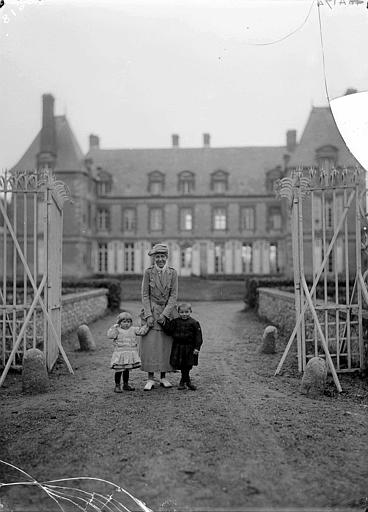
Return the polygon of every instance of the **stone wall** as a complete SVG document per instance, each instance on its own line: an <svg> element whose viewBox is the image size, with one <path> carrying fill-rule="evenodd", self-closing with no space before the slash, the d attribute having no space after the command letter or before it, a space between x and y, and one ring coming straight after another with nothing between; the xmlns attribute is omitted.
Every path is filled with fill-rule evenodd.
<svg viewBox="0 0 368 512"><path fill-rule="evenodd" d="M296 314L294 293L282 291L274 288L258 288L259 298L259 302L258 313L260 317L269 321L279 328L284 336L289 337L293 331L296 321ZM306 328L306 338L314 338L314 322L312 314L308 308L304 316ZM336 321L335 312L329 314L329 333L330 337L336 337L336 333L332 324ZM317 310L317 315L324 331L324 312ZM344 316L344 312L340 310L340 316ZM323 304L323 301L317 301L317 304Z"/></svg>
<svg viewBox="0 0 368 512"><path fill-rule="evenodd" d="M295 308L294 293L286 292L277 289L269 288L258 288L259 299L258 314L261 318L265 319L278 327L284 336L290 336L295 326L296 317L295 312Z"/></svg>
<svg viewBox="0 0 368 512"><path fill-rule="evenodd" d="M78 328L79 325L83 324L87 324L103 316L107 310L107 294L108 290L104 288L99 288L99 289L64 295L62 297L61 326L62 335Z"/></svg>
<svg viewBox="0 0 368 512"><path fill-rule="evenodd" d="M269 288L258 288L259 298L258 315L263 319L278 327L285 342L287 342L295 326L296 321L294 293L286 292L280 290ZM358 329L356 324L351 324L351 333L352 337L350 346L351 354L351 360L353 367L359 367L360 363L360 353L358 337ZM306 331L306 346L307 354L313 353L314 349L314 321L311 313L308 310L305 315ZM328 316L329 328L329 349L331 353L337 352L334 344L337 326L335 312L331 312ZM363 367L368 367L368 340L364 333L368 332L368 313L366 309L362 312L363 320ZM340 340L345 334L345 313L340 311L339 336ZM316 311L323 331L325 330L324 323L325 320L323 311Z"/></svg>

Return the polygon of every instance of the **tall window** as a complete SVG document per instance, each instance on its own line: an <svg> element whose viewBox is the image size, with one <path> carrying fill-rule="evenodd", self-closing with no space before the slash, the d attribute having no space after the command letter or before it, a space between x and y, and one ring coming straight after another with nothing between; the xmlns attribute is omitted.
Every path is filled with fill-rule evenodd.
<svg viewBox="0 0 368 512"><path fill-rule="evenodd" d="M271 243L269 247L269 255L270 273L277 273L279 272L278 261L278 248L277 243Z"/></svg>
<svg viewBox="0 0 368 512"><path fill-rule="evenodd" d="M122 227L123 231L135 231L136 227L136 210L133 208L125 208L123 209L122 222Z"/></svg>
<svg viewBox="0 0 368 512"><path fill-rule="evenodd" d="M110 210L107 208L98 208L97 213L97 229L99 230L106 231L110 229Z"/></svg>
<svg viewBox="0 0 368 512"><path fill-rule="evenodd" d="M180 261L181 269L183 269L190 270L192 265L192 247L188 247L184 249L181 249L180 254Z"/></svg>
<svg viewBox="0 0 368 512"><path fill-rule="evenodd" d="M150 226L149 226L151 231L162 231L163 229L163 212L162 208L151 208L150 211Z"/></svg>
<svg viewBox="0 0 368 512"><path fill-rule="evenodd" d="M252 273L253 269L253 249L252 244L243 243L242 248L242 272L247 274L248 273Z"/></svg>
<svg viewBox="0 0 368 512"><path fill-rule="evenodd" d="M214 230L226 230L227 226L227 220L226 209L224 208L214 208L213 213L213 226Z"/></svg>
<svg viewBox="0 0 368 512"><path fill-rule="evenodd" d="M218 274L223 274L224 272L225 264L225 253L224 246L220 244L216 244L215 247L215 255L214 253L215 259L215 273Z"/></svg>
<svg viewBox="0 0 368 512"><path fill-rule="evenodd" d="M165 177L163 173L157 170L150 173L149 172L148 179L148 190L151 195L160 195L163 193L165 184Z"/></svg>
<svg viewBox="0 0 368 512"><path fill-rule="evenodd" d="M134 257L135 257L134 250L134 243L124 243L124 271L127 272L134 272L134 262L135 264Z"/></svg>
<svg viewBox="0 0 368 512"><path fill-rule="evenodd" d="M183 231L191 231L193 228L193 216L192 209L190 208L183 208L181 209L180 210L180 230Z"/></svg>
<svg viewBox="0 0 368 512"><path fill-rule="evenodd" d="M98 246L98 272L108 272L108 250L107 243L99 243Z"/></svg>
<svg viewBox="0 0 368 512"><path fill-rule="evenodd" d="M254 207L244 207L242 208L241 209L241 230L254 231L255 227L255 214Z"/></svg>
<svg viewBox="0 0 368 512"><path fill-rule="evenodd" d="M183 195L188 195L194 192L195 184L195 178L194 173L193 173L189 171L184 171L179 174L178 187L178 191Z"/></svg>
<svg viewBox="0 0 368 512"><path fill-rule="evenodd" d="M282 226L282 223L281 210L279 207L275 206L269 209L269 228L272 230L281 230Z"/></svg>
<svg viewBox="0 0 368 512"><path fill-rule="evenodd" d="M219 170L212 173L211 178L211 188L215 193L220 194L225 193L228 189L228 175L227 171Z"/></svg>

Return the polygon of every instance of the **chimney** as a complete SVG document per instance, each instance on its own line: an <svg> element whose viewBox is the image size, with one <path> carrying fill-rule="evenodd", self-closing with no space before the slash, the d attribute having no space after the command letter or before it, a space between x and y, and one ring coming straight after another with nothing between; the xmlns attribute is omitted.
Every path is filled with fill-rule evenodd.
<svg viewBox="0 0 368 512"><path fill-rule="evenodd" d="M94 148L99 149L99 143L100 143L98 135L90 134L89 139L89 148L92 149Z"/></svg>
<svg viewBox="0 0 368 512"><path fill-rule="evenodd" d="M54 116L54 97L50 94L44 94L42 97L42 124L40 140L40 149L38 155L38 166L42 167L47 166L52 168L56 157L56 136Z"/></svg>
<svg viewBox="0 0 368 512"><path fill-rule="evenodd" d="M175 134L172 134L172 147L179 147L179 135Z"/></svg>
<svg viewBox="0 0 368 512"><path fill-rule="evenodd" d="M288 152L293 152L295 149L297 144L296 141L296 137L297 133L296 130L288 130L286 134L286 144Z"/></svg>
<svg viewBox="0 0 368 512"><path fill-rule="evenodd" d="M283 156L284 166L284 170L286 170L289 162L290 160L290 155L286 153Z"/></svg>
<svg viewBox="0 0 368 512"><path fill-rule="evenodd" d="M208 133L204 133L203 136L203 147L210 147L210 134Z"/></svg>

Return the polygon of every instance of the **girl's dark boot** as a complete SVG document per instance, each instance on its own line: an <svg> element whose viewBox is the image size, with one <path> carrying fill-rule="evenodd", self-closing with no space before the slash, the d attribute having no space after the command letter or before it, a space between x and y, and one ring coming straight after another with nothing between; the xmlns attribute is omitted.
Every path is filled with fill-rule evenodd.
<svg viewBox="0 0 368 512"><path fill-rule="evenodd" d="M186 383L189 379L189 373L187 369L182 369L181 372L181 379L179 384L178 389L182 390L186 389Z"/></svg>
<svg viewBox="0 0 368 512"><path fill-rule="evenodd" d="M115 385L114 392L118 393L122 393L121 386L121 378L122 372L115 372Z"/></svg>
<svg viewBox="0 0 368 512"><path fill-rule="evenodd" d="M129 382L129 372L128 370L124 370L123 375L123 390L128 391L134 391L135 389L135 388L130 386L128 382Z"/></svg>
<svg viewBox="0 0 368 512"><path fill-rule="evenodd" d="M189 373L190 369L189 369L186 374L185 377L185 383L188 389L195 391L198 388L193 384L191 382Z"/></svg>

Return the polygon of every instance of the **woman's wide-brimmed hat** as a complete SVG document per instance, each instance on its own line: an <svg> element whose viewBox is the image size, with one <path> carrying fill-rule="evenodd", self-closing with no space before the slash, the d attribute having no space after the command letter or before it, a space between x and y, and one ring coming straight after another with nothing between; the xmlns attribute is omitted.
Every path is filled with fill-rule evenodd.
<svg viewBox="0 0 368 512"><path fill-rule="evenodd" d="M165 244L157 244L152 247L152 248L148 253L149 256L152 256L156 254L164 254L168 255L168 246Z"/></svg>
<svg viewBox="0 0 368 512"><path fill-rule="evenodd" d="M122 320L127 319L133 321L132 316L129 312L125 311L119 314L117 318L117 323L120 323Z"/></svg>

